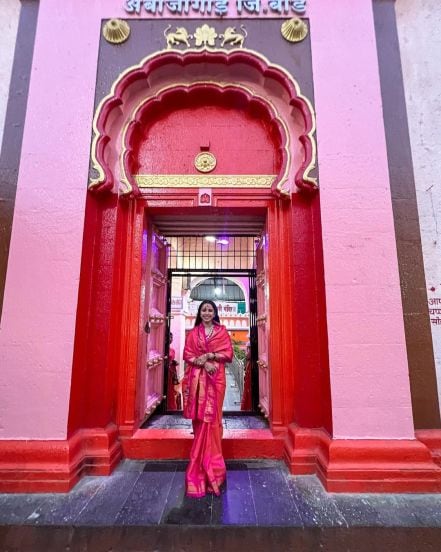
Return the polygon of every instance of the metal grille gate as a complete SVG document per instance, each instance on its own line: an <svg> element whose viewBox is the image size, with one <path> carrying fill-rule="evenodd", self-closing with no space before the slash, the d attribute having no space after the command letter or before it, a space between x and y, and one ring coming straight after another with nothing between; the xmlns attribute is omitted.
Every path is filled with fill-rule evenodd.
<svg viewBox="0 0 441 552"><path fill-rule="evenodd" d="M180 269L194 269L210 271L213 270L236 270L240 269L245 270L254 269L255 255L255 246L256 236L239 236L213 237L213 241L207 241L206 237L198 236L166 237L169 248L169 269L173 270Z"/></svg>

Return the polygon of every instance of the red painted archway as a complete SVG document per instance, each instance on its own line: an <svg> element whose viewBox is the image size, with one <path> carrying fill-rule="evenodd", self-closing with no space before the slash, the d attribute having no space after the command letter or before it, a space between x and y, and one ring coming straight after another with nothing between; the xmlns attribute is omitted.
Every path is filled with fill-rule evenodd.
<svg viewBox="0 0 441 552"><path fill-rule="evenodd" d="M290 170L287 175L290 181L289 186L274 188L278 193L289 194L295 183L299 190L313 191L317 189L315 127L315 117L311 102L302 95L295 79L281 67L270 63L263 55L244 49L227 51L210 49L175 51L162 51L146 58L136 65L125 70L115 82L109 94L99 103L94 120L94 135L91 154L93 169L88 189L96 192L109 191L119 191L123 194L139 193L136 184L128 182L122 165L120 175L115 168L115 161L121 153L119 143L131 121L135 119L139 106L150 98L158 95L165 86L189 86L198 81L215 82L217 86L232 87L248 91L253 97L253 103L259 95L261 103L270 104L274 112L276 104L281 112L280 116L287 128L287 134L297 142L299 151L297 156L292 157ZM237 78L241 73L243 81Z"/></svg>

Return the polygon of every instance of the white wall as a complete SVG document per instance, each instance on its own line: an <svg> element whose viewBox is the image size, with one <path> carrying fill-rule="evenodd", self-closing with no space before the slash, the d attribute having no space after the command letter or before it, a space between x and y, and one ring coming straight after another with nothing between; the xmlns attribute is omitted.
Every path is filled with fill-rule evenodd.
<svg viewBox="0 0 441 552"><path fill-rule="evenodd" d="M21 5L19 0L0 0L0 97L0 146L2 142L4 126L12 67L20 8Z"/></svg>
<svg viewBox="0 0 441 552"><path fill-rule="evenodd" d="M441 404L441 180L441 0L396 0L396 11L408 116L422 240L424 261L432 331L439 392ZM430 304L439 300L439 304Z"/></svg>

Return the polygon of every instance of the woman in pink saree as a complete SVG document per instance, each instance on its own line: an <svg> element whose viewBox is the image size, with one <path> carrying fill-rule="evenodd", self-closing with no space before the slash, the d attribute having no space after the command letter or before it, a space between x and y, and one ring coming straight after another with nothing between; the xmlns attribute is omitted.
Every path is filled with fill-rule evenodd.
<svg viewBox="0 0 441 552"><path fill-rule="evenodd" d="M195 326L187 336L183 358L188 363L183 381L184 417L192 419L194 438L190 454L190 462L186 471L186 495L193 497L203 497L208 491L220 495L220 488L226 478L226 469L221 447L222 429L222 409L226 386L225 371L225 363L231 362L233 355L231 340L225 327L220 324L216 305L207 299L200 304L195 322Z"/></svg>

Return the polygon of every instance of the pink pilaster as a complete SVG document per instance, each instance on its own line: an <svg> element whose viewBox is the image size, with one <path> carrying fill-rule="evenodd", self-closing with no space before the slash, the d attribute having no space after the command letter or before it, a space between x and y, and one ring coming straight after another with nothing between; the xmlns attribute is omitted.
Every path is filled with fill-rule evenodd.
<svg viewBox="0 0 441 552"><path fill-rule="evenodd" d="M84 216L100 27L100 2L87 3L87 9L78 9L78 2L43 0L40 5L16 199L0 339L0 439L64 439L66 434Z"/></svg>
<svg viewBox="0 0 441 552"><path fill-rule="evenodd" d="M413 438L413 426L404 330L384 129L372 7L372 1L339 0L335 2L317 1L309 3L309 11L313 25L311 30L320 178L327 313L334 437L339 438Z"/></svg>

